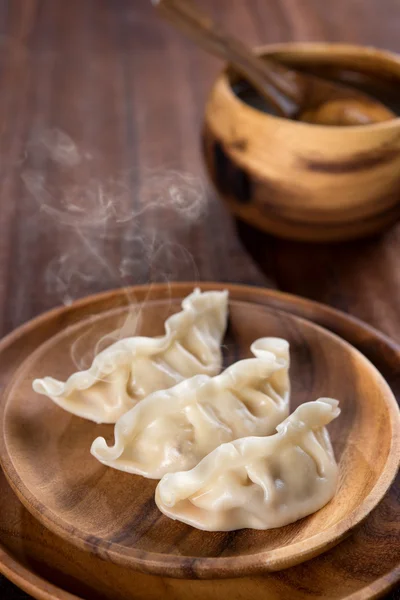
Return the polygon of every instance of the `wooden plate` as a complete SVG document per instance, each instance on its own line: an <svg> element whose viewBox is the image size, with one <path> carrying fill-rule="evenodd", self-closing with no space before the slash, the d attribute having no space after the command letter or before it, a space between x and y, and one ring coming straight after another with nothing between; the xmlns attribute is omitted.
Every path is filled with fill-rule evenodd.
<svg viewBox="0 0 400 600"><path fill-rule="evenodd" d="M6 484L4 477L0 475L0 571L37 598L72 598L71 593L75 593L84 598L164 598L185 599L214 598L217 591L222 597L286 598L297 600L308 598L332 598L358 600L377 597L399 580L399 532L396 528L398 481L383 501L353 534L330 552L297 567L264 576L216 582L169 580L133 572L118 566L100 561L97 557L77 549L45 529L28 513L22 508ZM327 307L308 301L271 291L241 286L228 286L233 297L280 308L286 311L303 315L335 331L360 348L379 368L391 385L395 392L399 393L399 347L384 336L358 321ZM2 386L6 384L23 358L37 345L68 325L92 313L97 313L125 303L123 292L119 291L85 299L72 306L47 313L14 332L0 344L1 369L0 382ZM180 284L172 287L172 295L184 296L192 288L191 284ZM152 291L153 298L163 297L168 293L165 286L155 286ZM138 288L136 292L139 299L147 293L146 288ZM204 284L204 288L218 287L212 284Z"/></svg>
<svg viewBox="0 0 400 600"><path fill-rule="evenodd" d="M76 357L87 357L90 365L97 342L126 321L127 309L117 309L94 319L90 318L56 335L32 354L17 372L5 395L0 446L0 455L5 473L21 501L41 522L66 540L107 560L152 574L189 579L239 577L292 566L319 554L337 543L370 512L383 496L396 473L400 446L397 404L387 384L373 365L348 343L315 324L278 310L233 300L230 304L230 327L225 342L227 364L248 356L251 343L258 337L270 335L288 339L291 347L292 406L323 396L339 398L343 414L329 427L340 471L338 490L333 500L314 514L291 525L267 532L248 530L226 533L203 532L167 518L159 512L154 502L155 482L108 468L97 462L89 452L92 441L99 435L113 440L113 425L100 426L65 412L47 398L32 392L32 379L49 373L64 381L76 368ZM146 302L141 308L138 334L155 336L162 333L164 321L170 314L179 310L180 300Z"/></svg>

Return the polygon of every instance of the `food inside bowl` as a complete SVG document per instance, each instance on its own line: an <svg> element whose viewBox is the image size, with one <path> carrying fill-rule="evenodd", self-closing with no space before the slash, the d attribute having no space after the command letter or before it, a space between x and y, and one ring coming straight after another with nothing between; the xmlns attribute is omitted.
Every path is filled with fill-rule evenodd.
<svg viewBox="0 0 400 600"><path fill-rule="evenodd" d="M383 71L379 74L366 72L343 68L338 65L333 65L319 64L317 58L314 64L303 64L286 60L282 61L288 66L294 68L298 71L314 75L329 81L346 84L367 94L382 103L394 113L400 116L399 79L395 79L391 73L386 73ZM267 100L260 95L250 83L242 78L232 71L228 71L229 79L232 88L237 97L250 106L265 113L280 116L272 105L268 104Z"/></svg>

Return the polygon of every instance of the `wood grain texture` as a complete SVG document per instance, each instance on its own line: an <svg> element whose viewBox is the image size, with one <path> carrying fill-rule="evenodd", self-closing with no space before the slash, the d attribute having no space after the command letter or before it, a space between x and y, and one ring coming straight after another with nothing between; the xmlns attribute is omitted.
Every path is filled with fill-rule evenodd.
<svg viewBox="0 0 400 600"><path fill-rule="evenodd" d="M325 396L340 399L341 415L329 429L340 473L338 489L333 500L313 515L286 527L264 532L247 530L227 533L207 533L169 519L160 513L154 502L155 482L102 466L89 452L90 445L98 435L112 441L113 425L97 426L91 422L71 415L31 389L34 377L48 373L61 380L66 380L76 369L76 361L85 357L90 364L99 341L111 331L116 331L127 319L127 310L112 311L66 329L38 348L21 367L3 397L1 416L0 459L6 475L21 501L43 524L68 541L106 560L147 573L189 579L241 577L289 567L314 557L337 543L362 521L381 499L396 474L400 452L400 425L397 405L388 386L373 366L360 354L340 339L324 330L286 313L261 307L254 303L231 300L229 308L229 331L224 340L225 366L249 356L251 343L259 337L271 336L288 339L291 351L291 412L300 404ZM138 335L153 336L162 334L164 321L180 308L180 301L148 302L141 307Z"/></svg>
<svg viewBox="0 0 400 600"><path fill-rule="evenodd" d="M40 312L72 298L127 283L162 280L164 270L174 279L209 278L272 286L324 302L360 317L400 342L398 253L400 245L400 226L378 238L339 245L320 245L317 252L307 244L279 241L240 224L239 237L260 268L256 269L237 237L226 210L213 194L207 191L208 213L201 222L177 227L174 213L151 211L142 216L139 226L151 240L153 229L184 246L192 254L193 262L185 252L157 253L151 271L138 236L133 235L134 226L124 225L125 235L89 238L98 256L107 256L107 265L99 261L70 227L63 226L44 210L21 177L32 171L45 179L51 206L60 207L60 190L86 185L88 181L104 181L126 208L150 198L149 173L166 166L200 175L203 171L198 139L206 96L221 65L153 17L149 2L88 0L82 3L77 0L0 0L1 67L0 138L0 332L4 334ZM288 41L329 41L369 44L399 52L400 9L397 0L382 0L377 11L375 0L354 1L336 0L334 7L316 0L204 0L204 6L251 45ZM73 579L86 570L84 557L80 555L81 564L69 561L70 575L61 575L61 564L69 551L58 549L49 533L47 551L35 541L45 535L20 505L13 505L6 518L7 540L43 578L59 577L59 584L81 589ZM374 564L375 553L364 553L357 572L358 582L378 581L398 563L395 536L386 529L391 551L382 536L378 550L384 572ZM89 152L94 157L65 169L48 155L48 138L38 142L43 134L54 129L68 135L81 153ZM354 324L353 338L379 367L381 343L374 335L357 336ZM375 513L394 523L398 504L394 490ZM111 181L122 173L128 173L128 195ZM134 261L124 276L118 270L124 257ZM21 521L21 537L16 538L8 526ZM324 324L333 326L335 320L326 308L323 313ZM23 532L28 522L32 524L38 537ZM10 576L22 570L11 558ZM286 583L277 586L277 597L284 597ZM91 596L99 598L107 577ZM88 208L94 204L86 195L80 202ZM45 557L55 559L51 569L45 565ZM347 589L355 591L362 584L351 582ZM360 538L351 549L358 555ZM333 573L326 564L326 582ZM29 557L21 541L30 546ZM294 576L288 572L283 578L285 582ZM13 356L23 355L21 346ZM103 571L95 564L101 580ZM2 361L2 374L8 369Z"/></svg>
<svg viewBox="0 0 400 600"><path fill-rule="evenodd" d="M85 598L130 598L132 588L137 598L158 598L161 593L183 600L189 594L195 598L214 598L217 584L219 593L227 592L229 598L242 597L244 593L256 597L265 598L266 589L273 600L288 597L298 600L310 598L365 600L379 595L398 580L398 547L396 530L393 526L397 512L396 486L392 487L391 492L353 535L327 554L294 568L274 574L221 582L198 581L192 582L154 577L123 569L77 549L43 528L19 503L5 482L4 475L0 481L0 517L5 519L1 522L2 560L15 582L23 575L27 580L23 585L39 598L48 598L43 590L53 591L50 584L37 578L43 577ZM376 364L399 398L398 362L400 357L400 349L380 334L355 320L326 307L271 291L240 286L230 286L231 298L248 301L308 318L338 333L364 352ZM36 346L38 339L43 341L79 319L88 317L94 311L98 314L113 307L126 304L128 296L121 290L119 294L107 293L92 299L84 299L73 307L54 311L51 315L45 315L26 325L3 341L0 347L2 366L0 383L5 386L22 359ZM188 293L191 284L179 284L171 290L166 286L153 286L151 298L169 298L175 295L179 297ZM135 297L140 301L149 296L146 288L137 288ZM62 590L54 597L69 598ZM15 556L21 562L15 570ZM203 285L208 290L216 285ZM241 580L245 588L237 587ZM24 564L28 565L29 571L24 571Z"/></svg>

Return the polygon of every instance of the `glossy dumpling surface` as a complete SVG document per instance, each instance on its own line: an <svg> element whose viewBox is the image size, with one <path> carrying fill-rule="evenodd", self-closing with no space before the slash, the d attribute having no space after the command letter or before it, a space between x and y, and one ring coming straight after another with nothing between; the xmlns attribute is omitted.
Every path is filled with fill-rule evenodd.
<svg viewBox="0 0 400 600"><path fill-rule="evenodd" d="M108 447L104 438L97 438L92 445L91 452L102 463L117 469L151 478L160 478L166 473L191 468L218 445L244 436L270 434L289 413L289 343L279 338L260 338L250 348L255 357L237 362L217 376L198 375L171 388L153 393L120 418L115 426L115 445Z"/></svg>
<svg viewBox="0 0 400 600"><path fill-rule="evenodd" d="M174 314L165 321L165 335L152 338L136 336L119 340L98 354L88 370L75 373L65 382L59 381L51 377L36 379L33 383L33 389L37 392L46 395L67 411L98 423L114 423L126 412L148 395L157 390L166 389L185 379L198 374L214 375L220 372L222 359L221 344L226 329L228 306L228 292L222 291L202 292L198 289L183 300L181 312Z"/></svg>
<svg viewBox="0 0 400 600"><path fill-rule="evenodd" d="M160 510L170 518L179 520L200 529L211 531L227 531L245 528L268 529L287 525L320 509L333 497L337 486L338 470L326 425L339 415L338 401L322 397L317 401L304 404L277 427L277 434L265 437L247 437L219 446L191 470L166 474L157 485L155 500Z"/></svg>

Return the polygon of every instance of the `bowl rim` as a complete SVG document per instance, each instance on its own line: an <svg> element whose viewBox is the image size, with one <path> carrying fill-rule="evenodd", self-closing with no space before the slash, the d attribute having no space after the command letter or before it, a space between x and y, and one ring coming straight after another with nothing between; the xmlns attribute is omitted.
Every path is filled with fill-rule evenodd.
<svg viewBox="0 0 400 600"><path fill-rule="evenodd" d="M283 42L271 44L258 45L253 48L257 55L294 52L304 56L330 54L337 56L344 54L361 55L365 56L374 55L388 64L397 65L400 79L400 54L373 46L332 42ZM218 84L223 86L224 90L230 101L247 110L253 115L261 115L278 123L290 122L292 126L299 128L311 128L314 132L318 130L322 132L358 132L362 131L371 132L390 129L400 126L400 116L390 120L377 123L346 126L342 125L333 126L301 122L276 115L265 113L244 102L234 93L228 79L227 71L230 65L226 64L215 79L212 85L212 91Z"/></svg>
<svg viewBox="0 0 400 600"><path fill-rule="evenodd" d="M275 559L275 555L279 555L279 549L231 557L199 557L167 555L161 553L135 550L136 557L132 556L130 548L115 544L118 548L107 547L107 556L118 564L154 575L191 579L216 579L248 576L285 568L282 558ZM378 375L389 393L385 395L385 402L391 426L391 445L384 465L378 478L362 502L343 519L322 532L317 533L304 540L290 545L297 559L286 566L298 564L329 549L352 532L354 528L362 522L381 500L390 486L397 472L400 452L400 414L396 400L388 384L375 366L364 354L345 339L313 321L290 312L295 319L309 323L314 327L337 339L362 358ZM52 531L81 549L88 550L102 557L102 550L95 542L91 543L70 533L68 528L60 527L59 517L55 522L51 516L52 511L47 508L48 515L33 507L28 499L32 494L19 477L6 450L5 436L0 436L0 446L2 450L1 463L8 482L20 500L36 518ZM246 288L250 286L236 286L231 284L201 283L192 286L200 286L203 290ZM9 389L13 384L15 377L26 364L28 357L15 372L4 392L6 397ZM95 319L125 308L119 306L95 314ZM4 416L8 405L7 401L0 404L1 429L4 427ZM172 297L176 300L182 298L185 291L183 287L189 283L174 285L182 290L182 295ZM259 304L252 299L234 299L240 303ZM107 292L78 301L75 305L87 300L106 296ZM265 560L265 555L273 555L272 563L280 563L274 567ZM162 297L149 300L156 303L166 302ZM269 309L278 311L282 309L272 305L267 305ZM317 539L310 552L309 541ZM37 350L50 342L51 338L38 346ZM88 318L78 321L77 326L82 325ZM150 286L132 286L132 290ZM42 316L44 317L58 310L54 309ZM298 297L279 293L279 296ZM285 546L280 551L284 553ZM398 350L396 343L393 347Z"/></svg>

